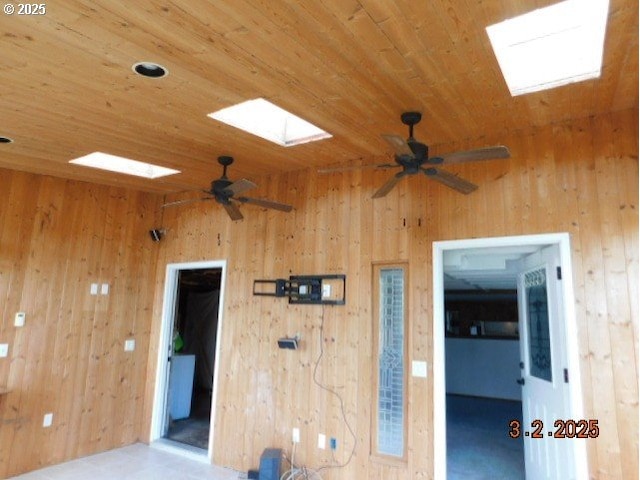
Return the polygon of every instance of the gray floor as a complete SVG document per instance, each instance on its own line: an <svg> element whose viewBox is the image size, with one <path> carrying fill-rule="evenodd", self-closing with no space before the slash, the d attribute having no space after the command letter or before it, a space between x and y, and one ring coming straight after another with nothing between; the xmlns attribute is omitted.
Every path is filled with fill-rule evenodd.
<svg viewBox="0 0 640 480"><path fill-rule="evenodd" d="M12 480L235 480L239 478L246 478L246 474L208 464L206 456L198 460L191 459L183 455L141 444L135 444L129 446L82 458L18 476Z"/></svg>
<svg viewBox="0 0 640 480"><path fill-rule="evenodd" d="M447 480L525 480L524 459L524 447L522 439L513 439L508 436L509 421L513 419L522 420L522 406L520 402L453 395L447 395Z"/></svg>

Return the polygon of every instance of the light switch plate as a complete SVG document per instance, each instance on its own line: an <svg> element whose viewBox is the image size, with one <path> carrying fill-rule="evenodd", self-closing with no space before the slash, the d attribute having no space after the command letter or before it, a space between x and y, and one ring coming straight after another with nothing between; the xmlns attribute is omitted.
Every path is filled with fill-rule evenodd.
<svg viewBox="0 0 640 480"><path fill-rule="evenodd" d="M134 351L135 349L135 339L127 339L126 341L125 339L124 350L127 351Z"/></svg>
<svg viewBox="0 0 640 480"><path fill-rule="evenodd" d="M0 344L0 357L7 357L8 355L9 345L5 343L6 344Z"/></svg>
<svg viewBox="0 0 640 480"><path fill-rule="evenodd" d="M326 447L326 436L323 434L319 434L318 437L318 448L321 449L325 449Z"/></svg>
<svg viewBox="0 0 640 480"><path fill-rule="evenodd" d="M422 378L426 378L427 376L427 362L425 361L412 361L412 376L415 377Z"/></svg>
<svg viewBox="0 0 640 480"><path fill-rule="evenodd" d="M98 284L96 283L92 283L90 287L90 294L93 295L97 295L98 293Z"/></svg>
<svg viewBox="0 0 640 480"><path fill-rule="evenodd" d="M16 327L23 327L25 323L25 320L26 316L25 312L17 312L15 316L14 325Z"/></svg>
<svg viewBox="0 0 640 480"><path fill-rule="evenodd" d="M109 284L107 283L103 283L101 286L101 295L108 295L109 291Z"/></svg>
<svg viewBox="0 0 640 480"><path fill-rule="evenodd" d="M52 425L53 417L53 413L47 413L44 415L43 422L43 427L49 427Z"/></svg>

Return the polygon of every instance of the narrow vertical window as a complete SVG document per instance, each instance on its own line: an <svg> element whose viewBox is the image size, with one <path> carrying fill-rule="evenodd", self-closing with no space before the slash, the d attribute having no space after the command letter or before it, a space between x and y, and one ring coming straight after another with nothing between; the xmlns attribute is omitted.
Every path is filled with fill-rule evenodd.
<svg viewBox="0 0 640 480"><path fill-rule="evenodd" d="M374 425L374 454L404 460L406 447L405 435L406 431L406 384L405 380L406 356L405 312L406 308L406 270L403 266L393 265L382 265L374 267L374 326L376 342L375 348L376 374L375 389L376 399Z"/></svg>

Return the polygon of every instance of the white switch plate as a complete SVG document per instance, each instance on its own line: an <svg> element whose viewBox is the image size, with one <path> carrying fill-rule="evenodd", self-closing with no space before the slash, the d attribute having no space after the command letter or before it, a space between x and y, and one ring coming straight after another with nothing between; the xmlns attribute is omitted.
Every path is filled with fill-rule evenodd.
<svg viewBox="0 0 640 480"><path fill-rule="evenodd" d="M412 376L415 377L422 378L426 378L427 376L427 362L425 361L412 361Z"/></svg>
<svg viewBox="0 0 640 480"><path fill-rule="evenodd" d="M101 286L101 295L108 295L109 291L109 284L107 283L103 283Z"/></svg>
<svg viewBox="0 0 640 480"><path fill-rule="evenodd" d="M292 433L292 442L295 443L299 443L300 441L300 432L299 428L293 428Z"/></svg>
<svg viewBox="0 0 640 480"><path fill-rule="evenodd" d="M90 289L90 294L93 295L97 295L98 293L98 284L96 283L92 283Z"/></svg>
<svg viewBox="0 0 640 480"><path fill-rule="evenodd" d="M43 427L49 427L52 425L53 417L53 413L47 413L44 415L43 422Z"/></svg>
<svg viewBox="0 0 640 480"><path fill-rule="evenodd" d="M127 351L134 351L135 349L135 339L127 339L126 341L125 339L124 350Z"/></svg>
<svg viewBox="0 0 640 480"><path fill-rule="evenodd" d="M20 327L24 326L25 322L26 315L25 312L17 312L15 316L14 325L16 327Z"/></svg>
<svg viewBox="0 0 640 480"><path fill-rule="evenodd" d="M5 343L6 344L0 344L0 357L7 357L8 355L8 353L9 345Z"/></svg>
<svg viewBox="0 0 640 480"><path fill-rule="evenodd" d="M326 447L326 436L323 434L319 434L318 437L318 448L321 449L325 449Z"/></svg>

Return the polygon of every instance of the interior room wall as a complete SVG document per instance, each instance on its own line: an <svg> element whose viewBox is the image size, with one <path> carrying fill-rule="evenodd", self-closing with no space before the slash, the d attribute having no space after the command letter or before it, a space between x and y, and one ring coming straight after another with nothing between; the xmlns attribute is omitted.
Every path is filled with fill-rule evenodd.
<svg viewBox="0 0 640 480"><path fill-rule="evenodd" d="M605 480L638 477L638 207L638 110L622 112L447 146L446 150L501 143L510 147L513 158L448 168L481 186L470 196L461 195L423 177L405 178L387 198L372 200L371 195L391 174L368 169L323 176L307 170L260 179L256 195L290 203L296 208L290 215L243 205L244 221L232 223L219 205L207 201L165 211L165 225L170 232L160 246L155 291L144 419L150 419L166 263L220 259L228 260L221 349L221 369L215 431L214 463L244 469L256 466L263 448L280 447L290 450L291 428L299 427L302 435L295 457L299 463L314 467L333 465L332 452L316 448L319 432L338 439L337 463L348 462L354 443L342 417L338 400L314 384L313 373L322 342L325 352L317 371L317 380L336 389L344 401L347 419L356 434L355 455L345 468L323 471L323 479L409 479L433 477L433 420L431 371L432 353L432 241L569 231L571 237L581 369L586 417L599 420L600 435L588 444L591 477ZM409 264L408 359L428 361L428 378L408 378L408 461L383 463L370 455L373 374L371 291L373 263L402 261ZM347 280L346 306L290 306L285 299L251 296L253 280L316 273L345 273ZM277 338L298 333L302 338L299 351L278 350ZM291 155L305 155L303 146L291 148Z"/></svg>
<svg viewBox="0 0 640 480"><path fill-rule="evenodd" d="M521 387L515 382L522 375L519 367L520 357L520 347L517 340L471 338L445 338L446 386L447 393L472 396L503 399L521 401Z"/></svg>
<svg viewBox="0 0 640 480"><path fill-rule="evenodd" d="M9 344L9 356L0 360L0 386L6 386L11 392L0 396L0 479L52 464L132 443L140 438L146 372L157 245L149 239L148 230L157 226L155 217L160 203L157 196L115 188L0 169L0 342ZM90 295L91 283L108 285L108 295ZM14 326L14 315L20 311L27 313L25 325L19 329ZM133 352L124 352L125 339L135 339L136 347ZM42 428L45 413L53 413L52 427Z"/></svg>

